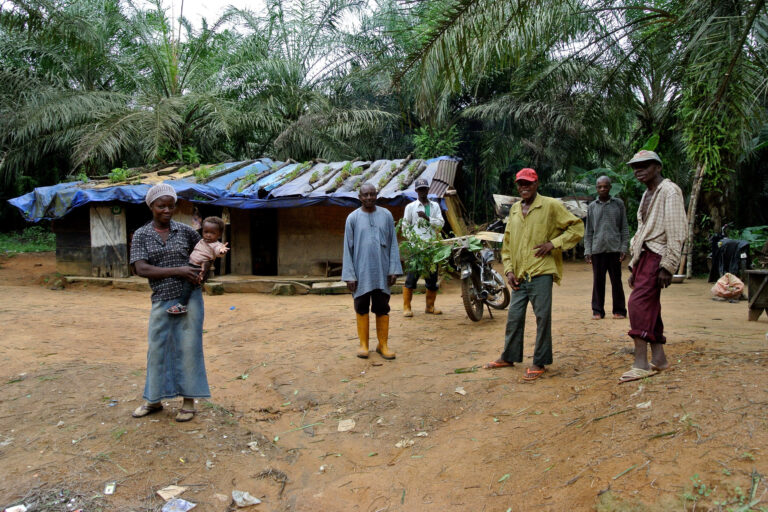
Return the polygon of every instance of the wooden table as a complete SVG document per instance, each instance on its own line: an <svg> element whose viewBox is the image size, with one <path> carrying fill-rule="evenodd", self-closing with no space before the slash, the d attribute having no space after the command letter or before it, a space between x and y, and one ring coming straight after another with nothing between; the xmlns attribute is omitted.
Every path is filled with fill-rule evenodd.
<svg viewBox="0 0 768 512"><path fill-rule="evenodd" d="M748 321L757 321L764 309L768 315L768 270L747 270L748 297Z"/></svg>

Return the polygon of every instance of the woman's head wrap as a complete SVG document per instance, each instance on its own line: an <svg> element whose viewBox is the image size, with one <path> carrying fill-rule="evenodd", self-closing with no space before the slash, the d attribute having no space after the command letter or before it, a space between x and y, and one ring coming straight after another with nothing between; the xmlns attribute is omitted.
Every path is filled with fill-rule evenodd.
<svg viewBox="0 0 768 512"><path fill-rule="evenodd" d="M152 202L162 196L168 196L172 197L175 203L177 199L177 195L175 191L172 186L165 183L158 183L150 188L145 197L145 201L148 206L151 206Z"/></svg>

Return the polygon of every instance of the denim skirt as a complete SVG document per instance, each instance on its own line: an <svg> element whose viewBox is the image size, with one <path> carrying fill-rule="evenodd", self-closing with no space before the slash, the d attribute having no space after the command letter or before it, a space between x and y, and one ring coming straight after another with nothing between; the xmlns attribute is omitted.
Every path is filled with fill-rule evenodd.
<svg viewBox="0 0 768 512"><path fill-rule="evenodd" d="M169 315L166 310L177 303L179 299L153 302L149 319L148 338L147 369L145 387L143 397L147 402L153 403L179 396L187 398L209 398L210 394L205 367L202 342L202 334L204 315L204 308L201 288L193 291L188 304L188 313L181 315Z"/></svg>

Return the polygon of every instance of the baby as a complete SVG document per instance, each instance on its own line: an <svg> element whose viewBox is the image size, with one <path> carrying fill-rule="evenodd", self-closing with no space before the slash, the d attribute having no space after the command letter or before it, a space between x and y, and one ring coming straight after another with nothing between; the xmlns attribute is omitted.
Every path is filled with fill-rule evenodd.
<svg viewBox="0 0 768 512"><path fill-rule="evenodd" d="M212 216L204 219L202 223L202 239L197 243L189 257L189 266L196 268L201 268L204 263L208 261L212 261L226 254L229 250L226 243L222 243L218 241L224 231L225 225L223 220L219 217ZM195 284L184 280L184 287L178 303L167 309L167 313L174 315L179 315L187 313L187 304Z"/></svg>

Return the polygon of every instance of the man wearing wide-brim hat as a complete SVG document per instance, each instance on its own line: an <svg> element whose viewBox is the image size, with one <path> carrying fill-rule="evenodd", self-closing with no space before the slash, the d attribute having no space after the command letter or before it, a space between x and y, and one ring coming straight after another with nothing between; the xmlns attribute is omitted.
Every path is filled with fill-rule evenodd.
<svg viewBox="0 0 768 512"><path fill-rule="evenodd" d="M654 151L641 150L627 164L632 167L636 178L646 186L637 213L638 228L630 243L631 259L629 265L631 273L627 282L632 290L628 302L630 328L628 335L633 338L635 345L635 359L632 368L621 376L620 382L628 382L651 376L670 367L663 348L666 341L663 331L660 297L661 290L669 285L678 268L687 231L683 194L677 185L661 176L662 161ZM651 361L647 356L647 344L651 345Z"/></svg>
<svg viewBox="0 0 768 512"><path fill-rule="evenodd" d="M430 186L426 179L420 178L414 181L414 187L418 198L406 206L402 222L411 228L405 231L424 240L433 240L442 229L444 221L438 202L428 200L428 193ZM418 277L424 277L426 289L426 304L425 313L436 315L443 313L435 307L437 292L439 288L437 271L425 276L420 276L413 272L408 272L403 290L403 315L408 318L413 316L411 305L413 291L417 286Z"/></svg>

